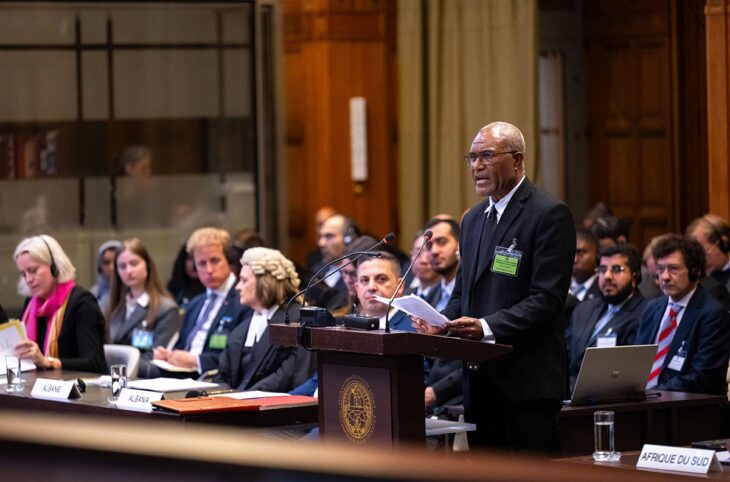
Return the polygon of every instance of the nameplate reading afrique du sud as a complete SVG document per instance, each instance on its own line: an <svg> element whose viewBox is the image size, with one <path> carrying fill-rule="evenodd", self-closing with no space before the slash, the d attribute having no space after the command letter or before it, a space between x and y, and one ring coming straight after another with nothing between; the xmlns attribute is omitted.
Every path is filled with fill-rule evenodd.
<svg viewBox="0 0 730 482"><path fill-rule="evenodd" d="M709 472L722 471L722 467L717 459L713 450L682 447L675 447L649 444L645 444L639 457L637 464L637 468L666 470L671 471L705 474Z"/></svg>
<svg viewBox="0 0 730 482"><path fill-rule="evenodd" d="M68 381L37 378L31 391L31 397L35 398L55 400L65 400L71 398L79 398L81 394L78 387L74 381Z"/></svg>

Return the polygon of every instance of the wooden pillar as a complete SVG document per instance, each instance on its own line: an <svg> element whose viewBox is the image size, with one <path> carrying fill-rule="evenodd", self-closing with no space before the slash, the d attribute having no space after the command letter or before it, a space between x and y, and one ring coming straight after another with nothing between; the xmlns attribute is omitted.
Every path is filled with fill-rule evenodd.
<svg viewBox="0 0 730 482"><path fill-rule="evenodd" d="M295 260L303 261L305 253L314 246L313 214L321 205L330 205L340 212L353 217L363 229L379 237L397 228L397 219L395 56L395 2L388 0L288 0L283 3L284 7L287 108L287 146L289 173L290 253ZM359 183L352 180L350 157L350 100L353 96L366 98L368 170L368 179Z"/></svg>
<svg viewBox="0 0 730 482"><path fill-rule="evenodd" d="M707 94L708 136L708 163L709 211L719 215L726 219L730 218L730 180L729 175L730 153L730 109L728 105L730 98L730 0L707 0L705 7L706 23Z"/></svg>

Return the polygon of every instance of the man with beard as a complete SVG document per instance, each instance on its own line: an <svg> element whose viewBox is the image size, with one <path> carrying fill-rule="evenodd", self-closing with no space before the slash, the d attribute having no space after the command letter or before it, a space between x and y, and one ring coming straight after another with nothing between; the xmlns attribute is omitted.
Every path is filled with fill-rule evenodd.
<svg viewBox="0 0 730 482"><path fill-rule="evenodd" d="M434 218L425 225L424 231L431 230L433 234L431 240L427 242L426 248L430 257L432 270L441 276L441 285L435 288L438 292L431 304L440 311L446 307L453 291L459 264L459 257L458 253L460 230L459 224L452 219L444 219ZM462 374L462 363L457 360L450 360L438 358L426 357L425 362L426 383L425 396L425 405L428 412L437 415L441 415L446 405L459 404L463 402Z"/></svg>
<svg viewBox="0 0 730 482"><path fill-rule="evenodd" d="M621 245L608 248L601 253L599 267L597 268L600 297L584 301L574 309L566 334L566 340L569 358L569 372L571 389L574 384L587 348L627 345L633 344L640 318L646 303L637 287L641 280L641 257L637 249L630 245Z"/></svg>

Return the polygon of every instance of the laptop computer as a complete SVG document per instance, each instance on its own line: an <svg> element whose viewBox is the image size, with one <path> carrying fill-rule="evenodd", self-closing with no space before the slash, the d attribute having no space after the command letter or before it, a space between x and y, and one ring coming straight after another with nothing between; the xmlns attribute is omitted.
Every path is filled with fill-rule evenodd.
<svg viewBox="0 0 730 482"><path fill-rule="evenodd" d="M625 401L637 401L646 399L645 390L647 381L657 350L657 344L608 347L591 347L587 349L569 402L570 406Z"/></svg>

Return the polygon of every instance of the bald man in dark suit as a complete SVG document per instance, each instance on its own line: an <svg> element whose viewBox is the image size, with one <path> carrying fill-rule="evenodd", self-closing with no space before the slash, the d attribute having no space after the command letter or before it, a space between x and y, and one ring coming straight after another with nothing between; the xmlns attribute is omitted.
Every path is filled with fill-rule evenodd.
<svg viewBox="0 0 730 482"><path fill-rule="evenodd" d="M461 263L452 297L443 313L451 320L445 328L451 335L473 340L491 340L513 346L513 351L464 372L465 385L464 400L466 420L477 424L477 430L469 434L470 447L490 447L522 452L558 453L560 449L558 418L566 388L565 320L563 311L570 280L576 245L574 219L567 206L546 192L533 185L525 176L525 145L523 136L517 127L503 122L495 122L482 128L476 136L466 157L477 193L486 198L464 215L460 243ZM420 332L435 333L444 331L415 318L413 324Z"/></svg>

